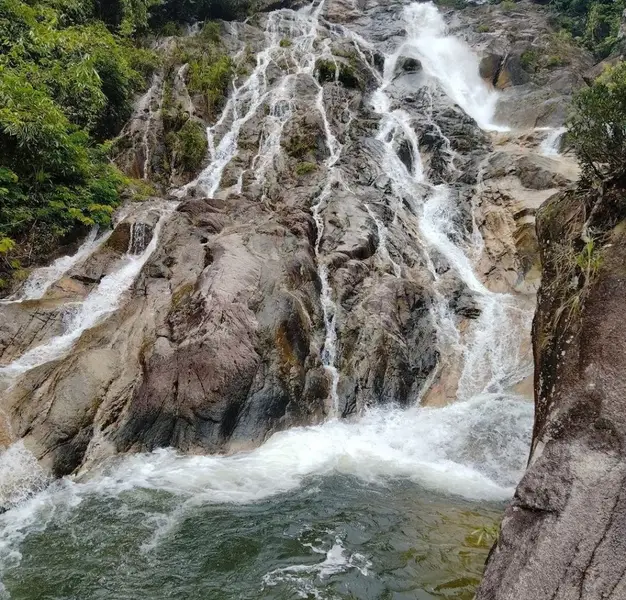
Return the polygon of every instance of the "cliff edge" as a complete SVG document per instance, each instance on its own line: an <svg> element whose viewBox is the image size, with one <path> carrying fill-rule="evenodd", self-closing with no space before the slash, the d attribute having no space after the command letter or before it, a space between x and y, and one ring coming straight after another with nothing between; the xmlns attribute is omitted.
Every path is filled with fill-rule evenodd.
<svg viewBox="0 0 626 600"><path fill-rule="evenodd" d="M626 598L626 457L624 443L626 436L626 339L623 332L624 300L626 293L626 209L625 180L612 180L595 189L580 189L557 193L537 213L537 229L543 270L533 331L536 416L529 466L505 515L498 540L490 556L476 600L613 600Z"/></svg>

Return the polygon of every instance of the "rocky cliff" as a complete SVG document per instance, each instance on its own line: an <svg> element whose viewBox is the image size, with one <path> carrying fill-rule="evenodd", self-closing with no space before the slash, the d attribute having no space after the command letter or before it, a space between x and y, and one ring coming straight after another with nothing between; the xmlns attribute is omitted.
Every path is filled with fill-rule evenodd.
<svg viewBox="0 0 626 600"><path fill-rule="evenodd" d="M170 38L161 43L168 60L143 99L119 146L119 162L132 174L153 181L164 196L126 206L113 233L88 240L72 262L0 306L0 355L3 395L0 404L0 444L22 440L46 470L59 477L116 453L172 446L184 452L225 452L261 443L272 431L333 417L347 417L375 404L423 402L434 405L484 394L527 393L532 367L527 331L540 274L533 217L539 204L577 179L575 163L544 148L564 119L564 103L583 82L580 74L592 64L584 53L559 41L560 64L526 64L521 57L530 49L539 54L557 45L544 8L520 2L513 12L485 5L440 14L433 5L393 1L328 0L296 11L285 9L259 14L245 22L222 23L220 45L235 61L237 75L226 100L209 108L205 98L190 92L185 53L174 50L187 42ZM180 167L165 138L172 115L208 128L206 156L199 174ZM589 303L601 281L601 275L590 288Z"/></svg>
<svg viewBox="0 0 626 600"><path fill-rule="evenodd" d="M626 458L624 451L626 419L624 371L626 354L621 327L626 280L625 197L624 181L612 181L597 189L580 189L557 194L540 208L537 226L542 262L542 279L533 331L536 411L532 450L528 469L503 520L500 536L491 556L477 599L502 599L529 600L620 599L626 597L626 580L624 572Z"/></svg>

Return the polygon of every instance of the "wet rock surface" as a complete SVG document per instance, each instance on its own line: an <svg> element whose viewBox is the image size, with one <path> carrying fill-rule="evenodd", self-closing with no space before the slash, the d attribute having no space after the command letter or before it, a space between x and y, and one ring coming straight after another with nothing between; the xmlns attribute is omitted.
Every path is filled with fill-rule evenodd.
<svg viewBox="0 0 626 600"><path fill-rule="evenodd" d="M227 109L224 118L209 118L186 91L184 65L174 65L178 83L172 89L186 112L210 126L217 158L229 148L219 145L237 127L237 146L215 185L210 165L189 187L190 174L170 173L163 180L157 169L163 126L163 79L158 74L125 132L129 147L117 157L130 174L158 181L164 192L171 184L178 206L156 234L158 216L145 201L140 220L123 219L106 243L70 270L31 308L27 303L1 306L0 343L3 365L62 330L62 313L54 302L85 299L123 265L149 251L149 256L115 311L81 334L70 351L19 376L3 394L0 417L54 475L68 474L112 454L171 446L190 453L227 452L260 444L271 432L295 425L316 423L332 415L347 416L379 404L445 403L456 399L461 372L441 367L461 360L445 352L437 309L444 311L462 338L483 315L479 292L468 287L445 252L433 250L423 226L425 207L446 183L450 226L443 237L469 252L484 290L508 294L527 312L532 311L539 275L533 214L542 201L577 177L568 159L535 156L545 133L528 134L537 123L560 125L556 111L542 118L546 105L561 104L575 86L575 63L559 67L560 76L572 79L570 86L556 86L556 72L540 83L535 73L527 83L512 81L501 97L500 121L525 130L488 133L455 102L426 64L406 49L383 92L407 124L404 133L386 132L372 95L383 83L385 56L401 46L406 35L402 2L328 0L312 35L293 13L262 13L249 22L226 25L224 44L235 54L247 48L259 53L273 42L272 59L254 80L255 60L237 80L235 94L247 94L235 114ZM496 29L519 28L522 17L502 13L496 6L479 6L446 15L452 30L485 55L506 56L516 40L500 39ZM423 168L425 181L400 190L392 170L400 166L413 176ZM532 27L547 27L539 8L519 3ZM492 19L494 35L478 34L474 29L479 20ZM335 333L333 365L328 362L329 333ZM499 58L488 74L504 72Z"/></svg>
<svg viewBox="0 0 626 600"><path fill-rule="evenodd" d="M539 211L538 231L543 269L533 336L536 371L535 378L536 416L530 464L506 513L498 541L491 554L484 579L477 595L477 600L537 600L620 599L626 597L626 579L624 572L626 456L624 450L626 419L624 372L626 353L621 327L626 279L626 256L624 182L619 181L606 184L602 190L569 191L552 197ZM595 231L595 245L587 263L580 258L589 231Z"/></svg>

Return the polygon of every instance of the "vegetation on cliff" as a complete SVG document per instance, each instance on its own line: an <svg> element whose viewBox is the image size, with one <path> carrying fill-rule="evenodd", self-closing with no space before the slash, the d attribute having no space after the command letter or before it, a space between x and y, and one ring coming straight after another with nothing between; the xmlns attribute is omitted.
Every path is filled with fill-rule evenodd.
<svg viewBox="0 0 626 600"><path fill-rule="evenodd" d="M557 15L558 24L581 42L599 58L604 58L616 50L619 42L619 36L622 14L626 6L623 0L552 0L552 5Z"/></svg>
<svg viewBox="0 0 626 600"><path fill-rule="evenodd" d="M575 40L592 52L599 60L623 50L620 45L622 39L620 32L626 3L622 0L535 0L542 4L549 4L553 14L553 21L556 29L563 35ZM515 9L515 0L491 0L500 5L504 13ZM462 0L437 0L438 4L460 8L466 3Z"/></svg>
<svg viewBox="0 0 626 600"><path fill-rule="evenodd" d="M162 59L146 47L151 36L193 21L210 17L235 17L246 11L249 3L221 0L1 0L0 9L0 288L7 283L7 275L19 276L22 265L28 265L53 251L60 243L69 242L81 229L94 224L107 225L128 181L112 164L109 151L110 143L131 115L136 94L145 87L151 73ZM198 44L207 43L208 53L197 47L184 47L190 67L190 89L205 96L208 113L216 108L230 80L232 64L203 34ZM207 148L198 123L182 123L168 139L188 171L197 169ZM209 35L216 35L215 28L204 28Z"/></svg>
<svg viewBox="0 0 626 600"><path fill-rule="evenodd" d="M620 62L616 66L606 69L591 86L580 91L574 98L572 115L568 124L569 137L583 167L583 174L588 179L596 178L601 180L623 176L626 171L626 63Z"/></svg>
<svg viewBox="0 0 626 600"><path fill-rule="evenodd" d="M618 49L620 38L620 27L625 5L623 0L552 0L551 4L555 12L558 25L594 53L597 58L605 58Z"/></svg>
<svg viewBox="0 0 626 600"><path fill-rule="evenodd" d="M144 83L144 78L154 66L154 54L134 45L130 39L114 33L88 9L89 3L76 0L54 0L28 3L20 0L4 0L0 5L0 204L0 255L5 259L0 271L16 270L21 260L29 261L34 252L46 253L78 226L107 223L118 202L125 178L108 162L106 140L115 135L131 114L134 94Z"/></svg>

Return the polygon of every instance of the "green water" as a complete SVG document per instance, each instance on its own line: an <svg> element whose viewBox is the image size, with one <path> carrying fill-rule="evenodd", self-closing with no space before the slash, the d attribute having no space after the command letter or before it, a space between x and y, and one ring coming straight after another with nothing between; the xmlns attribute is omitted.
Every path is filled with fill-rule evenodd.
<svg viewBox="0 0 626 600"><path fill-rule="evenodd" d="M489 548L476 546L475 529L495 523L504 508L500 503L473 502L430 492L409 481L396 481L383 485L365 483L351 476L335 475L310 479L296 490L264 501L244 505L208 504L164 491L137 489L110 496L102 492L73 497L62 491L36 509L37 516L21 526L22 542L13 544L11 556L5 558L3 579L6 596L14 600L148 600L205 600L318 598L323 599L440 599L471 600ZM11 523L8 512L4 523Z"/></svg>

